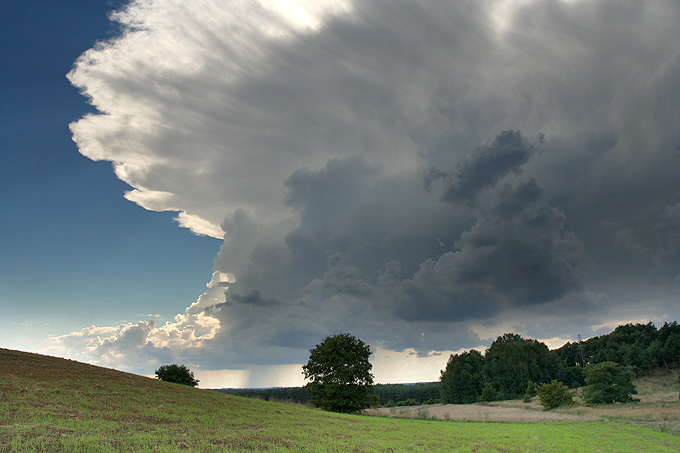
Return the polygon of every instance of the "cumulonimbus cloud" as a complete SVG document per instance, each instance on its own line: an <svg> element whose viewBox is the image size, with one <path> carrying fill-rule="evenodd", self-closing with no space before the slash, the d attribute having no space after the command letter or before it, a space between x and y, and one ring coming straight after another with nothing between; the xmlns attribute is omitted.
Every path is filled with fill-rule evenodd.
<svg viewBox="0 0 680 453"><path fill-rule="evenodd" d="M152 361L161 356L187 357L213 370L256 363L300 363L313 343L328 333L350 330L383 347L420 352L476 346L480 340L472 325L505 326L514 318L521 329L538 336L550 326L548 310L562 310L557 334L568 337L588 312L602 320L610 315L602 301L633 284L645 288L657 304L644 310L650 316L667 316L672 305L667 291L678 271L676 214L680 191L677 183L680 110L679 4L670 0L631 3L607 0L513 2L509 0L400 2L307 2L136 0L112 17L122 25L122 35L93 47L78 60L69 78L101 113L88 115L71 126L79 151L92 159L113 161L116 175L133 187L125 197L148 209L177 211L180 225L225 241L214 264L216 273L205 294L172 322L124 325L102 335L98 327L54 339L56 346L122 357L136 351ZM622 298L609 308L635 314L637 300ZM641 249L650 258L639 261Z"/></svg>

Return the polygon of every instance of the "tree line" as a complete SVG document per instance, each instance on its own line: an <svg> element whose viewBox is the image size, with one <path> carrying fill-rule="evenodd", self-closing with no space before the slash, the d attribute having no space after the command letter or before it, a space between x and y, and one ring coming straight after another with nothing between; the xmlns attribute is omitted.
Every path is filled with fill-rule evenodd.
<svg viewBox="0 0 680 453"><path fill-rule="evenodd" d="M382 406L389 405L400 406L430 404L438 403L440 399L439 382L407 384L374 384L374 392L379 397L378 404ZM307 387L286 387L282 388L252 389L215 389L219 392L269 401L288 401L300 404L310 404L310 395Z"/></svg>
<svg viewBox="0 0 680 453"><path fill-rule="evenodd" d="M637 376L647 374L658 367L668 370L680 368L680 325L675 321L671 323L665 323L658 331L653 323L641 324L628 324L619 326L610 334L591 338L581 343L568 343L555 351L560 361L564 364L571 367L584 366L589 363L598 363L609 361L633 368Z"/></svg>
<svg viewBox="0 0 680 453"><path fill-rule="evenodd" d="M497 338L483 354L477 350L451 355L440 377L441 403L466 403L521 398L535 391L536 386L557 381L571 388L585 385L588 366L605 363L614 364L637 376L649 373L658 367L668 370L680 367L680 326L677 322L666 323L658 330L651 322L646 324L628 324L617 327L612 333L579 342L569 342L560 348L552 351L543 343L532 339L526 339L514 333L507 333Z"/></svg>

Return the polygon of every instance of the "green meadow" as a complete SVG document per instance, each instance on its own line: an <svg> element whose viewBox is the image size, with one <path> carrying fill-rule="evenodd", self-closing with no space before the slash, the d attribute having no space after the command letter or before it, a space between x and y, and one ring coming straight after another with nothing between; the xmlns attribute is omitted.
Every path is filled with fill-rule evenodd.
<svg viewBox="0 0 680 453"><path fill-rule="evenodd" d="M477 422L403 419L363 415L343 415L290 405L243 398L169 383L72 361L22 352L0 349L0 452L98 452L143 451L158 452L191 451L207 452L230 451L371 452L411 451L510 452L657 452L680 451L680 436L620 420L528 423L498 422Z"/></svg>

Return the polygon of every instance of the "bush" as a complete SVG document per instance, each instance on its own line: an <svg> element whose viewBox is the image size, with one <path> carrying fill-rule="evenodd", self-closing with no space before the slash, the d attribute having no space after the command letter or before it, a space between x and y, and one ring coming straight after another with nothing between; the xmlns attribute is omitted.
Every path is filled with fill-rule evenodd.
<svg viewBox="0 0 680 453"><path fill-rule="evenodd" d="M607 404L617 402L628 402L635 401L632 395L638 394L633 383L634 373L633 368L629 366L622 366L614 362L604 362L593 365L589 365L585 370L586 378L586 386L583 393L583 397L587 404Z"/></svg>
<svg viewBox="0 0 680 453"><path fill-rule="evenodd" d="M385 403L383 407L389 408L393 407L397 406L396 405L393 400L390 400L386 403Z"/></svg>
<svg viewBox="0 0 680 453"><path fill-rule="evenodd" d="M199 384L199 380L194 378L194 374L184 365L170 364L172 365L164 365L160 367L155 372L157 378L162 381L186 385L194 387Z"/></svg>
<svg viewBox="0 0 680 453"><path fill-rule="evenodd" d="M574 404L573 396L568 387L561 382L553 380L549 383L540 385L537 390L537 395L541 404L545 410L553 409L561 406Z"/></svg>

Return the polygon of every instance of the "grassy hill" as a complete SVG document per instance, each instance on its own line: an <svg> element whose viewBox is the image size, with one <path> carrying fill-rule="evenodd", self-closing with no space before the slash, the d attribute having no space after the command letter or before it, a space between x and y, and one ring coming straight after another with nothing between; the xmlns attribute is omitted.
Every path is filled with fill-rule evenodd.
<svg viewBox="0 0 680 453"><path fill-rule="evenodd" d="M334 414L310 409L243 398L163 382L113 370L51 357L0 349L0 451L101 452L116 451L242 451L246 450L330 452L362 451L507 451L512 452L535 451L553 452L568 451L680 451L680 437L643 427L613 422L485 423L453 421L416 420Z"/></svg>

